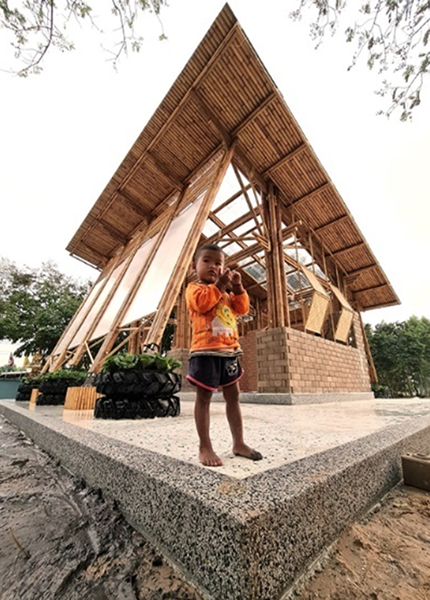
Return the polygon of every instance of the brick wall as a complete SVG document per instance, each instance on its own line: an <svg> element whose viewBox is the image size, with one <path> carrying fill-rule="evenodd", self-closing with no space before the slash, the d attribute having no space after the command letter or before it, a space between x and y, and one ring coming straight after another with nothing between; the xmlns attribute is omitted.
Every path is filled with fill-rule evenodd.
<svg viewBox="0 0 430 600"><path fill-rule="evenodd" d="M367 359L358 314L354 316L353 326L357 344L357 348L345 345L292 329L283 327L256 332L257 378L256 392L265 393L291 393L296 394L366 392L371 391Z"/></svg>
<svg viewBox="0 0 430 600"><path fill-rule="evenodd" d="M282 327L260 331L256 332L257 368L258 378L256 391L260 393L288 393L290 390L287 354L287 328Z"/></svg>
<svg viewBox="0 0 430 600"><path fill-rule="evenodd" d="M240 359L242 365L245 371L244 375L240 381L240 387L241 391L248 392L257 390L257 366L256 331L251 331L240 338L240 344L244 354Z"/></svg>
<svg viewBox="0 0 430 600"><path fill-rule="evenodd" d="M256 391L260 393L316 393L369 392L371 388L367 360L359 317L355 313L353 325L357 348L348 346L289 328L283 327L259 331L252 331L241 337L240 343L245 355L240 359L246 372L240 383L241 390L245 392ZM188 371L188 349L176 349L169 352L169 356L173 356L182 362L182 390L187 391L195 389L184 379Z"/></svg>
<svg viewBox="0 0 430 600"><path fill-rule="evenodd" d="M355 348L307 334L290 328L287 333L287 341L290 377L291 393L316 393L367 392L371 390L368 367L363 344L361 339L361 345L357 339L359 348Z"/></svg>

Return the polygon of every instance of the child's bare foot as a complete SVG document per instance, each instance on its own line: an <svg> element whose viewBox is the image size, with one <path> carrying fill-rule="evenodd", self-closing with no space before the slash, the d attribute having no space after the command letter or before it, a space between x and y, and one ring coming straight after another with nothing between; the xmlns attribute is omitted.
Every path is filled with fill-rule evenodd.
<svg viewBox="0 0 430 600"><path fill-rule="evenodd" d="M255 461L261 460L263 458L262 454L258 451L251 448L245 444L241 444L233 447L233 453L237 456L241 456L249 459Z"/></svg>
<svg viewBox="0 0 430 600"><path fill-rule="evenodd" d="M216 467L224 465L222 461L213 450L207 450L201 449L199 453L199 462L205 466Z"/></svg>

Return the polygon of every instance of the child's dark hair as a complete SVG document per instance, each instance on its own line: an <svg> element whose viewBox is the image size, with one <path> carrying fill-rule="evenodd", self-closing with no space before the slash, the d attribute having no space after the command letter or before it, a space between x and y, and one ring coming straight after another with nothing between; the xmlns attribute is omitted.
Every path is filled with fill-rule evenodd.
<svg viewBox="0 0 430 600"><path fill-rule="evenodd" d="M220 247L216 244L210 243L202 245L198 248L197 249L194 255L193 259L194 263L197 262L198 258L200 254L203 250L211 250L219 252L223 254L224 256L224 253Z"/></svg>

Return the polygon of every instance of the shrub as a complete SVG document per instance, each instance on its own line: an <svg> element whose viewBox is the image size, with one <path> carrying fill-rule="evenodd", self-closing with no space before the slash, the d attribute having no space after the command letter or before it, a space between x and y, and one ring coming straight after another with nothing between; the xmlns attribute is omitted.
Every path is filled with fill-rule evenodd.
<svg viewBox="0 0 430 600"><path fill-rule="evenodd" d="M145 372L157 372L166 373L171 372L180 367L181 363L175 359L164 357L157 353L151 354L132 354L124 352L112 356L106 359L102 365L101 372L106 373L111 373L123 370L133 370Z"/></svg>

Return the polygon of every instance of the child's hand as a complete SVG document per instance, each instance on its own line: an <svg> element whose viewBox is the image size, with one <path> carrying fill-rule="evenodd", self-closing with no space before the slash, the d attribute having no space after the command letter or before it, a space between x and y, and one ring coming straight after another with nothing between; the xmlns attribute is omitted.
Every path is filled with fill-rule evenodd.
<svg viewBox="0 0 430 600"><path fill-rule="evenodd" d="M242 283L241 273L237 271L233 271L232 274L231 281L233 285L241 285Z"/></svg>
<svg viewBox="0 0 430 600"><path fill-rule="evenodd" d="M232 278L232 274L231 270L228 268L221 272L215 285L220 288L224 288L228 287L231 283Z"/></svg>

